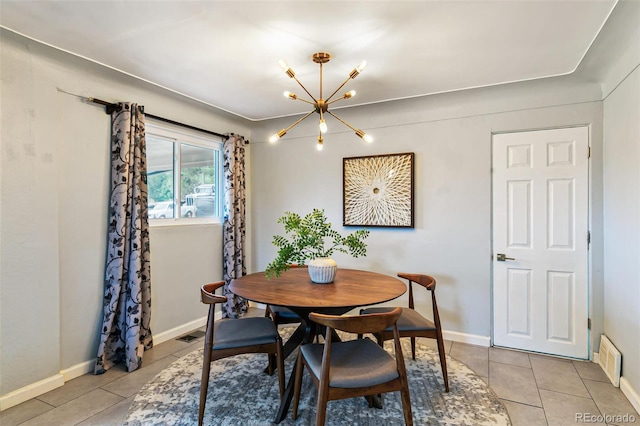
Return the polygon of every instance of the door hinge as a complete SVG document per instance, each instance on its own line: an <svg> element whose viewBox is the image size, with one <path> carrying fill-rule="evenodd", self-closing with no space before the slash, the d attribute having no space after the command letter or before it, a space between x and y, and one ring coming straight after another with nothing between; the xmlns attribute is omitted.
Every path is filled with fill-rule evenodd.
<svg viewBox="0 0 640 426"><path fill-rule="evenodd" d="M588 147L588 158L592 157L591 156L591 149L592 148Z"/></svg>
<svg viewBox="0 0 640 426"><path fill-rule="evenodd" d="M591 330L591 320L589 317L587 321L587 326L588 330Z"/></svg>
<svg viewBox="0 0 640 426"><path fill-rule="evenodd" d="M591 242L591 235L590 231L588 231L587 236L587 240L588 246Z"/></svg>

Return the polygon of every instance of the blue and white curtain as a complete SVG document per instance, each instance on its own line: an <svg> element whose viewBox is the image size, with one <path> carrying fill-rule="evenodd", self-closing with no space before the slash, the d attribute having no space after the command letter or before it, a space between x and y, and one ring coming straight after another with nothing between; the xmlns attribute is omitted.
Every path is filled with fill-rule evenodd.
<svg viewBox="0 0 640 426"><path fill-rule="evenodd" d="M232 293L229 288L232 279L246 275L245 250L246 221L245 216L246 195L245 172L245 140L241 135L229 134L223 145L224 159L224 213L223 236L223 277L225 282L223 293L229 301L222 305L222 318L237 318L248 310L248 302Z"/></svg>
<svg viewBox="0 0 640 426"><path fill-rule="evenodd" d="M143 109L136 104L120 103L111 115L111 183L104 299L103 322L95 369L95 374L103 373L117 362L124 362L128 371L136 370L140 366L144 350L153 346L150 324L151 299L150 294L150 258L149 237L145 125Z"/></svg>

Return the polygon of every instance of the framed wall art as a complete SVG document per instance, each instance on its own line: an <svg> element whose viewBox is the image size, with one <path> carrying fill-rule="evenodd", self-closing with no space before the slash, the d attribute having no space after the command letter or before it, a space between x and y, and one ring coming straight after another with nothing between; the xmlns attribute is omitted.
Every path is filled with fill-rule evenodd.
<svg viewBox="0 0 640 426"><path fill-rule="evenodd" d="M414 228L414 153L400 153L383 155L343 158L343 226L388 227L399 227Z"/></svg>

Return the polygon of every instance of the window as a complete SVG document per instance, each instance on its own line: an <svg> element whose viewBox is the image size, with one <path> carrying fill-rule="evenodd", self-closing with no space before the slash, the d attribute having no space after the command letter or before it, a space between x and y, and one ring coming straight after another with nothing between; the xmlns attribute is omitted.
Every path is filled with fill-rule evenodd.
<svg viewBox="0 0 640 426"><path fill-rule="evenodd" d="M149 206L149 218L154 222L161 224L160 220L173 219L171 223L176 221L195 222L200 218L219 219L222 214L221 190L222 172L222 138L195 131L164 126L147 121L146 126L147 160L147 175Z"/></svg>

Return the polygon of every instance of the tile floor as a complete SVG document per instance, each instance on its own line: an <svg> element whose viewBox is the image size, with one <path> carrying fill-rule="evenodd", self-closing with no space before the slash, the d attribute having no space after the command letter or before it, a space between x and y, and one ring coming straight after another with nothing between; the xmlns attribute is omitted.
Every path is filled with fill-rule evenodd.
<svg viewBox="0 0 640 426"><path fill-rule="evenodd" d="M464 363L485 380L502 400L509 412L514 426L559 425L588 423L602 426L606 423L595 423L596 418L587 416L606 415L613 419L617 416L635 417L633 424L640 424L640 416L618 388L613 387L598 365L590 362L574 361L497 348L488 348L447 341L446 348L450 356ZM144 354L142 368L129 374L120 366L110 369L107 373L97 376L88 374L67 382L64 386L4 411L0 413L0 426L22 425L26 426L109 425L121 425L127 415L128 408L140 388L173 361L201 347L203 338L188 343L175 340L163 342ZM583 413L585 421L576 420L576 413ZM253 310L252 315L262 315L262 310ZM421 339L422 343L433 344L427 339ZM613 423L608 424L623 425L629 422Z"/></svg>

